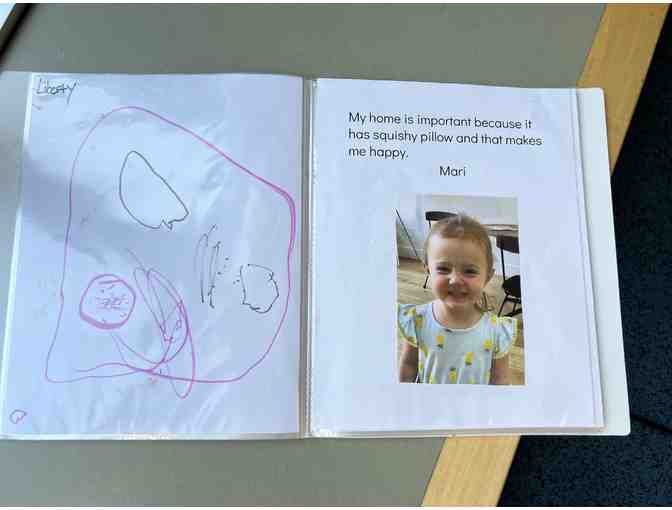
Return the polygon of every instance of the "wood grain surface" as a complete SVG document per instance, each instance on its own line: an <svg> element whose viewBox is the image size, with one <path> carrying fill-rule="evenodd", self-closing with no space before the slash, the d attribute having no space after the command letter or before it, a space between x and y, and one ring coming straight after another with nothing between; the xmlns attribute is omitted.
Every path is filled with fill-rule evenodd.
<svg viewBox="0 0 672 510"><path fill-rule="evenodd" d="M601 22L581 75L577 83L578 87L600 87L604 89L605 95L610 166L613 171L651 61L653 54L669 5L665 4L645 5L631 5L620 4L606 6Z"/></svg>
<svg viewBox="0 0 672 510"><path fill-rule="evenodd" d="M610 4L606 6L582 73L577 83L578 87L601 87L605 94L610 165L612 173L636 105L669 6L665 4L645 5ZM422 506L496 506L518 444L519 436L502 437L466 437L446 439L425 493Z"/></svg>

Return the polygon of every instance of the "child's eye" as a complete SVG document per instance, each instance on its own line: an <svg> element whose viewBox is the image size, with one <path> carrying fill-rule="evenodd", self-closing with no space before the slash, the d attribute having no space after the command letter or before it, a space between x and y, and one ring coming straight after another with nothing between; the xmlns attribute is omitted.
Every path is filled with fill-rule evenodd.
<svg viewBox="0 0 672 510"><path fill-rule="evenodd" d="M479 273L478 269L473 268L469 268L465 270L465 274L471 276L475 276L479 274Z"/></svg>

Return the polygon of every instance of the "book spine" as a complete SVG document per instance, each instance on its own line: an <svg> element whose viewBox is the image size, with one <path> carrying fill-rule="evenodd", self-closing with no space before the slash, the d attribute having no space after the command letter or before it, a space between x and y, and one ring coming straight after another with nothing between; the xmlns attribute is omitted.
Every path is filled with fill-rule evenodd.
<svg viewBox="0 0 672 510"><path fill-rule="evenodd" d="M311 348L313 325L313 294L312 290L313 278L313 192L313 145L312 141L314 109L314 92L315 80L304 79L303 123L302 132L303 145L302 152L302 238L301 257L302 261L301 288L301 320L300 379L299 383L300 399L300 437L311 437L312 397L311 393L312 383L312 365Z"/></svg>

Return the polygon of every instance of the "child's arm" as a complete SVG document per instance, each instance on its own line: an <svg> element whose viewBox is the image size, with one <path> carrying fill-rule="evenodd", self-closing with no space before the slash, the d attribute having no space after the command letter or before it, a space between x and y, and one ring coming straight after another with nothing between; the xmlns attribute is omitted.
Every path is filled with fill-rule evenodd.
<svg viewBox="0 0 672 510"><path fill-rule="evenodd" d="M399 380L401 382L415 382L417 377L418 369L418 348L403 340L402 352L400 357Z"/></svg>
<svg viewBox="0 0 672 510"><path fill-rule="evenodd" d="M500 358L493 360L493 365L491 371L491 377L490 384L495 385L511 385L511 374L509 364L510 355L508 354Z"/></svg>

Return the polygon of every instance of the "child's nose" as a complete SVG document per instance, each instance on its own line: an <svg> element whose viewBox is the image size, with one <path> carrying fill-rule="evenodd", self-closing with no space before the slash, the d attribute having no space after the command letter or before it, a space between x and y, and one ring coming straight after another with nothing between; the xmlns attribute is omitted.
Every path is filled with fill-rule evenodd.
<svg viewBox="0 0 672 510"><path fill-rule="evenodd" d="M449 278L450 283L453 284L460 283L461 281L461 276L458 271L454 271L450 273Z"/></svg>

